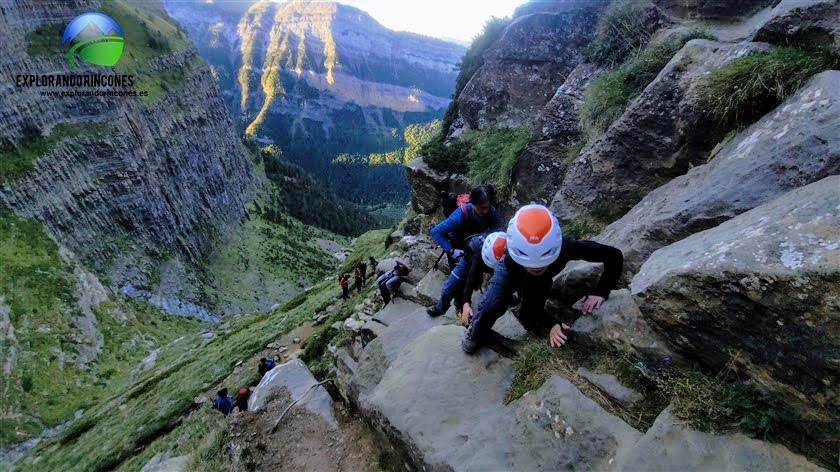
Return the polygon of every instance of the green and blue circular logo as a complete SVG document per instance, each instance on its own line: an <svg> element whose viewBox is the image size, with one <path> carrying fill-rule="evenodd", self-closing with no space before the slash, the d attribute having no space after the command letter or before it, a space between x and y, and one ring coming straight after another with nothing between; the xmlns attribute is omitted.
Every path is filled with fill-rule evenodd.
<svg viewBox="0 0 840 472"><path fill-rule="evenodd" d="M76 17L67 25L62 36L62 44L67 44L71 46L67 53L67 60L72 69L76 69L78 59L88 63L103 66L115 66L122 54L124 46L124 36L121 28L112 18L100 13L86 13Z"/></svg>

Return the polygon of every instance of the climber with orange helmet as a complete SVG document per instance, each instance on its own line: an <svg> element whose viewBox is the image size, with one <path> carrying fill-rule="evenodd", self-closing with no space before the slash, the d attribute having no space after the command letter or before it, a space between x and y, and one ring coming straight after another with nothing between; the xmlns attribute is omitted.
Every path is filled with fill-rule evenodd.
<svg viewBox="0 0 840 472"><path fill-rule="evenodd" d="M461 314L461 320L464 325L468 324L472 316L472 297L475 290L480 287L486 273L492 274L496 266L503 257L506 246L506 234L503 232L494 232L481 239L481 257L471 257L469 261L469 266L464 286L462 298L463 302L460 310Z"/></svg>
<svg viewBox="0 0 840 472"><path fill-rule="evenodd" d="M552 347L559 347L565 344L567 337L563 330L570 327L556 322L545 312L545 303L551 290L553 278L562 271L570 260L579 260L604 263L604 269L594 293L585 298L582 308L583 314L590 314L602 304L616 286L622 272L623 256L619 249L592 241L583 241L563 236L558 219L543 205L530 204L519 209L509 223L507 230L507 243L504 257L497 265L483 298L473 316L461 345L463 351L471 355L479 349L496 320L506 312L512 293L518 292L521 300L518 319L526 329L541 334L548 333L549 343Z"/></svg>

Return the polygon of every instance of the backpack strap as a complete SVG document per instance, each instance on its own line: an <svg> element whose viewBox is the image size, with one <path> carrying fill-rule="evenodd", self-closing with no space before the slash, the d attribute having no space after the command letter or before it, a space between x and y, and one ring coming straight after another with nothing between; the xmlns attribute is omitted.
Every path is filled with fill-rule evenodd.
<svg viewBox="0 0 840 472"><path fill-rule="evenodd" d="M469 216L468 215L467 203L459 203L458 205L462 212L465 217Z"/></svg>

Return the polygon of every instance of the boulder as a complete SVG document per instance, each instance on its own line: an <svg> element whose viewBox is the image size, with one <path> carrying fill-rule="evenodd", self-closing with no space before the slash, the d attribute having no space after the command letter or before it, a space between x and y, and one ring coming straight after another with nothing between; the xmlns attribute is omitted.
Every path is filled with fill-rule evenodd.
<svg viewBox="0 0 840 472"><path fill-rule="evenodd" d="M613 400L625 407L630 407L635 403L643 399L642 395L636 391L623 385L614 375L594 372L582 367L577 369L577 374L584 378Z"/></svg>
<svg viewBox="0 0 840 472"><path fill-rule="evenodd" d="M609 347L643 356L657 364L681 359L665 338L653 330L641 313L627 288L612 292L607 300L591 315L580 316L571 326L571 331L576 335L575 340L584 343L604 347Z"/></svg>
<svg viewBox="0 0 840 472"><path fill-rule="evenodd" d="M344 320L343 327L346 330L354 333L360 331L365 323L361 320L351 317Z"/></svg>
<svg viewBox="0 0 840 472"><path fill-rule="evenodd" d="M835 0L783 0L771 10L769 20L756 32L754 40L766 42L778 45L790 45L813 48L826 48L831 50L836 54L840 54L840 3Z"/></svg>
<svg viewBox="0 0 840 472"><path fill-rule="evenodd" d="M448 192L465 193L470 191L471 187L469 180L464 175L438 171L432 168L423 160L422 156L418 156L406 164L406 173L411 193L411 207L415 212L427 214L436 210L440 202L439 194L443 191Z"/></svg>
<svg viewBox="0 0 840 472"><path fill-rule="evenodd" d="M189 455L178 456L172 457L171 452L164 453L159 453L152 457L143 467L139 472L184 472L189 470L191 456Z"/></svg>
<svg viewBox="0 0 840 472"><path fill-rule="evenodd" d="M695 233L715 226L735 216L778 197L788 191L840 172L840 75L839 71L827 71L814 76L793 96L734 138L707 164L699 166L650 193L621 219L608 226L595 240L621 248L625 259L625 270L633 274L655 250ZM563 274L573 278L571 264Z"/></svg>
<svg viewBox="0 0 840 472"><path fill-rule="evenodd" d="M641 439L631 448L626 449L616 457L614 468L615 472L629 472L646 471L651 472L692 471L776 471L781 472L790 471L815 472L824 470L780 445L764 442L739 434L718 435L696 431L684 426L680 420L676 419L668 408L659 415L653 425Z"/></svg>
<svg viewBox="0 0 840 472"><path fill-rule="evenodd" d="M725 0L653 0L654 4L668 14L683 19L732 21L743 15L747 15L767 5L769 2L765 0L741 0L737 1Z"/></svg>
<svg viewBox="0 0 840 472"><path fill-rule="evenodd" d="M782 399L792 413L819 425L839 424L838 410L829 405L836 399L838 381L836 361L840 356L840 342L837 337L840 308L840 218L838 202L840 176L832 176L790 192L775 200L740 215L712 229L698 233L654 252L633 279L631 289L642 313L674 344L712 368L733 367ZM823 435L816 428L808 427L808 434Z"/></svg>
<svg viewBox="0 0 840 472"><path fill-rule="evenodd" d="M416 468L427 470L555 470L567 468L604 469L620 447L630 445L642 435L616 417L606 412L565 379L554 376L544 386L509 405L503 404L503 397L514 375L513 362L485 348L473 356L464 355L458 346L464 329L454 326L438 326L420 336L404 349L362 406L362 410Z"/></svg>
<svg viewBox="0 0 840 472"><path fill-rule="evenodd" d="M264 375L259 383L254 389L248 403L249 412L263 408L269 400L273 392L283 389L288 391L292 401L298 400L297 406L304 407L312 413L321 417L330 425L337 425L333 412L332 399L323 386L317 386L317 382L305 365L299 359L293 359L270 370Z"/></svg>
<svg viewBox="0 0 840 472"><path fill-rule="evenodd" d="M594 32L599 12L607 1L575 3L575 7L559 12L540 12L519 16L510 23L500 37L484 55L484 63L468 82L458 97L457 102L459 116L463 122L462 128L481 129L491 126L500 127L532 127L541 109L546 105L569 74L581 61L582 51Z"/></svg>
<svg viewBox="0 0 840 472"><path fill-rule="evenodd" d="M423 278L419 282L412 293L408 295L408 298L422 305L428 306L436 303L439 301L443 285L447 278L446 274L439 270L429 270Z"/></svg>
<svg viewBox="0 0 840 472"><path fill-rule="evenodd" d="M536 336L525 329L511 311L507 311L503 316L499 318L491 329L503 337L516 341L527 341L536 339ZM477 303L472 305L477 307Z"/></svg>
<svg viewBox="0 0 840 472"><path fill-rule="evenodd" d="M551 205L552 210L563 219L569 220L597 210L611 218L626 212L651 190L688 171L690 166L705 163L709 152L726 134L702 100L698 85L708 73L751 51L768 50L770 45L755 43L726 44L713 41L695 39L687 43L670 61L639 97L632 101L625 112L599 137L588 144L566 171L562 184Z"/></svg>

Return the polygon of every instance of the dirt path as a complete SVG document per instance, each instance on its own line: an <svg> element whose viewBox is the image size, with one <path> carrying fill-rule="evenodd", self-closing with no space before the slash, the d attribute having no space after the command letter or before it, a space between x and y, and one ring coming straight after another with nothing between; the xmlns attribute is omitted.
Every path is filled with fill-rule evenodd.
<svg viewBox="0 0 840 472"><path fill-rule="evenodd" d="M283 418L276 432L271 434L271 428L291 401L288 392L283 390L263 410L232 415L231 421L232 441L235 445L234 470L256 470L269 472L286 471L370 471L383 470L379 463L381 451L376 447L373 435L362 421L345 410L340 404L336 404L335 413L338 427L331 426L322 418L310 412L304 407L294 406Z"/></svg>

